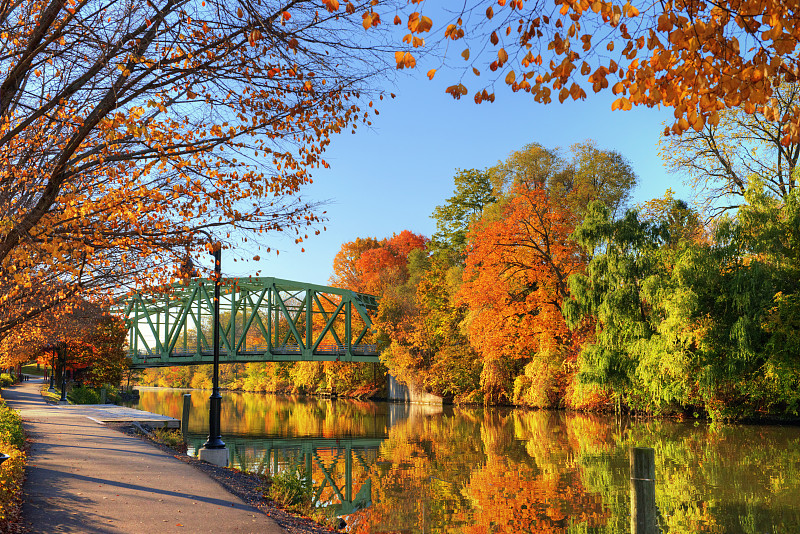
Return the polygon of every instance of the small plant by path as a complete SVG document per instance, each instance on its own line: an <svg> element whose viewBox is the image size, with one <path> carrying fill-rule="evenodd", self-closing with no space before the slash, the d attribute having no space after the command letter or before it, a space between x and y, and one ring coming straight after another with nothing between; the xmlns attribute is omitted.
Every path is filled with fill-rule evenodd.
<svg viewBox="0 0 800 534"><path fill-rule="evenodd" d="M338 528L341 523L340 519L331 515L328 511L316 507L313 498L313 490L310 479L303 469L295 468L282 471L273 476L269 487L265 495L267 497L288 510L301 516L309 518L322 525L332 528Z"/></svg>
<svg viewBox="0 0 800 534"><path fill-rule="evenodd" d="M177 452L186 453L187 447L182 433L180 429L157 428L152 431L152 432L150 437L157 442L161 443L177 451Z"/></svg>

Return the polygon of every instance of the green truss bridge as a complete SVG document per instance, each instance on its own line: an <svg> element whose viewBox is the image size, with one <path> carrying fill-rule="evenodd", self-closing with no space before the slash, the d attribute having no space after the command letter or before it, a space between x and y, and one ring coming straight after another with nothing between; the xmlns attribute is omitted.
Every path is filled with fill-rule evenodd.
<svg viewBox="0 0 800 534"><path fill-rule="evenodd" d="M342 289L267 277L257 278L223 278L221 285L220 308L220 363L309 361L379 362L372 321L377 308L377 297ZM135 368L213 363L214 280L204 278L194 278L172 286L166 291L150 294L136 294L125 302L123 310L128 330L129 355Z"/></svg>

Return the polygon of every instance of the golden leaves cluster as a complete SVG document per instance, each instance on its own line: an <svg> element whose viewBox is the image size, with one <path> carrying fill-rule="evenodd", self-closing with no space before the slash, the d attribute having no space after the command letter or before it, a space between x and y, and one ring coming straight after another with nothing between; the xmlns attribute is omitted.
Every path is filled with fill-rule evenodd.
<svg viewBox="0 0 800 534"><path fill-rule="evenodd" d="M668 133L679 134L689 129L700 130L706 123L717 124L721 110L742 107L747 113L778 114L778 107L772 99L775 87L784 82L794 82L800 75L800 59L796 45L800 39L800 21L795 4L778 0L724 0L712 3L680 1L661 3L645 3L632 0L557 0L551 8L539 2L491 0L468 3L449 20L441 20L441 43L462 38L482 53L474 54L469 67L479 77L484 63L493 74L488 85L500 80L513 91L527 91L539 102L586 99L588 91L599 92L611 87L617 96L612 109L630 110L634 105L673 107L676 118ZM785 122L782 143L800 142L800 109L795 108L777 118ZM411 31L429 31L434 21L428 22L415 2L409 2L405 18ZM466 95L463 81L446 88L455 99ZM484 87L474 93L476 102L484 101ZM405 57L398 57L398 67L408 67ZM460 55L470 62L469 47ZM437 68L427 73L431 79Z"/></svg>

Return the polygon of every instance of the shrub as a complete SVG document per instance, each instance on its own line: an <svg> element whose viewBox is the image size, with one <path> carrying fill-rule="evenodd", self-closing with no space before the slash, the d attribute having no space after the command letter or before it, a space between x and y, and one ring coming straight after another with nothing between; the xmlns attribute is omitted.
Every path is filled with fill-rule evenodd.
<svg viewBox="0 0 800 534"><path fill-rule="evenodd" d="M22 482L24 478L25 458L25 453L21 450L25 442L25 438L21 419L18 413L6 406L4 402L0 399L0 451L11 457L0 466L0 531L9 531L8 525L18 523L21 511Z"/></svg>
<svg viewBox="0 0 800 534"><path fill-rule="evenodd" d="M4 401L0 400L0 441L18 449L22 449L24 444L25 438L22 425L22 421L19 413L7 406Z"/></svg>
<svg viewBox="0 0 800 534"><path fill-rule="evenodd" d="M101 401L101 397L100 392L94 389L86 387L77 387L79 388L74 388L68 393L67 398L74 404L99 404Z"/></svg>
<svg viewBox="0 0 800 534"><path fill-rule="evenodd" d="M185 452L187 448L181 431L177 429L158 428L153 430L152 437L158 442L168 446L180 452Z"/></svg>
<svg viewBox="0 0 800 534"><path fill-rule="evenodd" d="M272 478L272 483L267 494L272 500L289 508L296 509L297 511L306 510L311 504L312 489L309 481L304 472L298 469L281 471Z"/></svg>
<svg viewBox="0 0 800 534"><path fill-rule="evenodd" d="M14 380L12 376L11 375L7 373L2 373L4 374L0 374L0 388L4 388L10 386L14 384Z"/></svg>

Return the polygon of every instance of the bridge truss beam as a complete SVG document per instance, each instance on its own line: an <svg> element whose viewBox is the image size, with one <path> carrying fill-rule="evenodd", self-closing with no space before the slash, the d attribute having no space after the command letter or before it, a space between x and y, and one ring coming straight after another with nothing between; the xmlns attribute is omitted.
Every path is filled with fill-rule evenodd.
<svg viewBox="0 0 800 534"><path fill-rule="evenodd" d="M343 289L270 278L223 279L220 302L220 363L236 363L278 361L326 361L379 362L371 318L377 309L376 297ZM213 338L214 280L195 277L164 292L151 295L136 294L125 303L124 312L129 333L129 354L135 368L212 363L213 356Z"/></svg>

